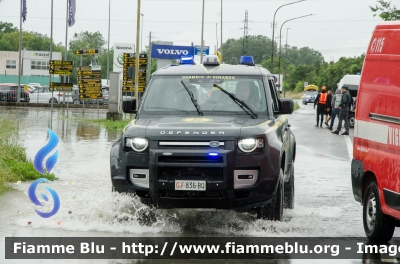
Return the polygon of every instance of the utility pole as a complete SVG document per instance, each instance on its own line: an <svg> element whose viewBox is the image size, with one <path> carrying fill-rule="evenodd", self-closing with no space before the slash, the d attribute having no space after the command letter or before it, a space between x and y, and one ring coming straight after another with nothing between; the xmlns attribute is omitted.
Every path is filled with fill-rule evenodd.
<svg viewBox="0 0 400 264"><path fill-rule="evenodd" d="M134 96L136 100L136 110L138 109L139 99L138 95L139 95L138 89L139 75L139 56L140 50L139 52L140 46L140 2L142 1L138 0L137 3L137 22L136 41L136 50L135 69L135 96Z"/></svg>
<svg viewBox="0 0 400 264"><path fill-rule="evenodd" d="M201 38L201 42L200 59L200 64L203 64L203 47L204 43L203 39L204 27L204 8L205 0L203 0L202 11L202 21Z"/></svg>
<svg viewBox="0 0 400 264"><path fill-rule="evenodd" d="M152 41L151 32L150 30L149 37L149 41L147 61L146 79L146 83L148 82L151 75L151 64L152 48Z"/></svg>
<svg viewBox="0 0 400 264"><path fill-rule="evenodd" d="M108 43L107 60L107 85L109 85L109 71L110 55L110 10L111 0L109 0L109 13L108 30Z"/></svg>
<svg viewBox="0 0 400 264"><path fill-rule="evenodd" d="M221 58L221 64L223 60L223 59L222 47L223 41L222 37L222 0L221 1L221 24L220 28L221 27L220 31L221 31L220 33L221 37L221 44L220 48L221 46L220 50Z"/></svg>
<svg viewBox="0 0 400 264"><path fill-rule="evenodd" d="M245 13L244 28L243 44L243 48L242 55L245 55L247 53L248 45L248 12L246 9Z"/></svg>
<svg viewBox="0 0 400 264"><path fill-rule="evenodd" d="M19 64L18 79L17 94L16 98L16 102L20 102L20 97L21 89L20 85L21 83L22 65L21 53L22 49L22 16L23 6L22 1L24 0L20 0L20 21L19 40Z"/></svg>
<svg viewBox="0 0 400 264"><path fill-rule="evenodd" d="M286 47L285 45L286 51L285 50L286 56L285 54L286 59L284 71L283 83L285 84L286 82L286 73L288 61L287 53L287 49L288 45L287 47L288 43L287 45L288 37L288 32L289 28L287 28L286 41ZM285 94L286 90L284 86L282 87L284 96L285 98Z"/></svg>

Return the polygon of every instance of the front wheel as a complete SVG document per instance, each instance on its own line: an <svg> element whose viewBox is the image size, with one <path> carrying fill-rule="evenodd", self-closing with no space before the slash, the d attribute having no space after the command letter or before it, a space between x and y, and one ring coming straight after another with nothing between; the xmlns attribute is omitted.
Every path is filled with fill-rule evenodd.
<svg viewBox="0 0 400 264"><path fill-rule="evenodd" d="M281 168L280 173L280 175L279 179L278 188L271 202L270 203L263 206L257 210L257 218L260 219L264 219L278 221L282 221L283 219L283 202L284 198L283 183L283 172Z"/></svg>
<svg viewBox="0 0 400 264"><path fill-rule="evenodd" d="M49 101L49 103L54 103L55 104L59 102L54 98L51 98Z"/></svg>
<svg viewBox="0 0 400 264"><path fill-rule="evenodd" d="M354 128L355 122L355 115L354 114L350 114L349 117L349 126L350 128Z"/></svg>
<svg viewBox="0 0 400 264"><path fill-rule="evenodd" d="M294 164L292 160L292 163L290 173L290 177L288 182L284 184L284 208L290 209L294 209L294 200L295 196L294 189Z"/></svg>
<svg viewBox="0 0 400 264"><path fill-rule="evenodd" d="M80 100L76 99L73 101L73 104L77 104L75 105L81 104Z"/></svg>
<svg viewBox="0 0 400 264"><path fill-rule="evenodd" d="M394 233L395 225L395 219L387 215L383 214L380 201L378 188L375 182L371 182L369 186L366 191L363 201L363 220L364 230L367 237L370 241L385 242L390 241Z"/></svg>

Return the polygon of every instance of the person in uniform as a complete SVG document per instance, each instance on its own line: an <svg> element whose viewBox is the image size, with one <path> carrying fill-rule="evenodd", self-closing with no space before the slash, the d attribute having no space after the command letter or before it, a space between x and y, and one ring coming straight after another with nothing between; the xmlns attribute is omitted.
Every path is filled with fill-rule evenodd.
<svg viewBox="0 0 400 264"><path fill-rule="evenodd" d="M259 97L259 93L258 89L252 81L239 81L236 86L236 94L237 98L243 101L250 106L255 110L258 110L261 106Z"/></svg>
<svg viewBox="0 0 400 264"><path fill-rule="evenodd" d="M339 109L340 107L339 118L339 123L337 129L331 133L338 135L341 130L343 119L345 123L345 131L340 135L349 135L349 113L350 107L352 103L352 98L348 91L348 86L344 85L341 88L342 96L341 101L338 107Z"/></svg>

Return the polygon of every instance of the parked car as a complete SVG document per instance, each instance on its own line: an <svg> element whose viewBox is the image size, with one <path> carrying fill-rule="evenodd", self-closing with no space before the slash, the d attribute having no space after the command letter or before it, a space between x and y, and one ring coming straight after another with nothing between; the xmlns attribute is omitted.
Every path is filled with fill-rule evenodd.
<svg viewBox="0 0 400 264"><path fill-rule="evenodd" d="M317 95L318 95L318 92L314 90L310 90L312 91L306 91L302 100L302 103L306 105L308 104L306 103L314 103Z"/></svg>
<svg viewBox="0 0 400 264"><path fill-rule="evenodd" d="M17 101L17 92L18 84L10 83L4 83L0 84L0 101L15 102ZM28 92L26 92L23 88L23 86L21 86L20 93L20 102L28 102L30 101L30 97Z"/></svg>
<svg viewBox="0 0 400 264"><path fill-rule="evenodd" d="M53 92L49 90L49 87L38 87L30 93L31 103L52 103L50 102L57 103L72 103L72 96L70 92L61 92L55 91Z"/></svg>
<svg viewBox="0 0 400 264"><path fill-rule="evenodd" d="M72 99L74 104L82 104L84 100L85 104L98 104L96 103L103 104L108 104L108 86L103 86L102 89L102 98L96 99L84 99L82 100L79 95L79 89L78 87L74 87L72 91Z"/></svg>

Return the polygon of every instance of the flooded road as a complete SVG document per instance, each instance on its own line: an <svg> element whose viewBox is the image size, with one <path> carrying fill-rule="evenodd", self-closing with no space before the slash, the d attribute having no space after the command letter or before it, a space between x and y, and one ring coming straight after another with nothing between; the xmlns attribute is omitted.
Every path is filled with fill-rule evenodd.
<svg viewBox="0 0 400 264"><path fill-rule="evenodd" d="M146 225L140 225L139 212L148 212L148 209L135 199L127 195L113 193L110 177L109 156L111 145L120 137L121 132L106 129L96 124L79 121L75 118L82 118L82 109L69 110L69 119L64 111L55 109L52 115L49 109L29 108L22 108L12 111L0 110L0 115L17 116L19 121L21 143L25 147L29 159L33 160L38 150L48 142L47 128L51 128L61 139L57 147L59 154L58 160L52 171L59 180L47 184L59 194L61 206L57 214L50 218L42 218L35 213L35 208L29 199L27 191L31 182L13 183L14 190L0 196L0 237L35 237L60 237L64 236L91 237L180 236L226 236L307 237L365 237L362 225L362 207L354 201L351 187L350 166L350 158L345 138L341 136L332 135L328 129L314 128L315 114L311 105L303 107L288 117L297 140L297 155L295 163L295 210L284 210L284 222L257 220L251 214L228 211L183 209L177 210L154 210L155 219L150 217ZM105 118L107 110L86 110L84 118ZM94 263L89 260L60 260L59 263ZM132 260L109 261L103 260L95 263L132 263ZM23 263L54 263L50 260L30 260ZM4 260L4 238L0 243L0 259ZM16 260L6 260L7 263L21 263ZM290 262L311 263L298 260L291 260ZM398 228L394 236L400 236ZM289 263L287 259L277 263ZM362 263L353 260L348 263Z"/></svg>

